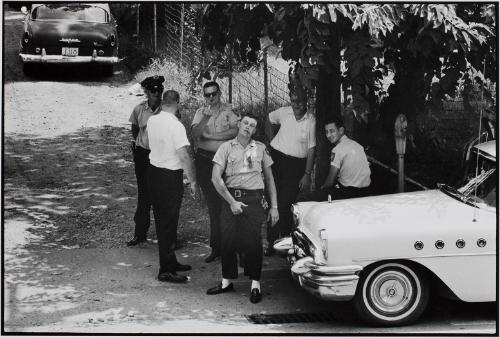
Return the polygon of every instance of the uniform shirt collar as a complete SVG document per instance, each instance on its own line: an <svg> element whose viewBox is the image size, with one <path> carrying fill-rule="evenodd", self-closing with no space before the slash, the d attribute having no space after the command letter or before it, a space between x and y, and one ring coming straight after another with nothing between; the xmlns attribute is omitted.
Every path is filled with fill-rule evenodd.
<svg viewBox="0 0 500 338"><path fill-rule="evenodd" d="M232 146L239 145L242 147L243 147L238 141L236 136L235 138L230 141L230 143ZM256 145L255 141L256 140L252 139L251 140L247 146L248 147L255 147Z"/></svg>

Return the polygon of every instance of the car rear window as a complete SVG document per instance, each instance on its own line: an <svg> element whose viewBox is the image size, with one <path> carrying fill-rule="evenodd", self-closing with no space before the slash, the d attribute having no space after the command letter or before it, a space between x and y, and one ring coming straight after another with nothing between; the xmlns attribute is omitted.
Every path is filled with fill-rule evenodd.
<svg viewBox="0 0 500 338"><path fill-rule="evenodd" d="M32 19L37 20L62 20L81 21L105 23L109 23L109 14L103 9L98 7L87 5L68 5L52 4L54 5L47 4L35 8L32 13Z"/></svg>

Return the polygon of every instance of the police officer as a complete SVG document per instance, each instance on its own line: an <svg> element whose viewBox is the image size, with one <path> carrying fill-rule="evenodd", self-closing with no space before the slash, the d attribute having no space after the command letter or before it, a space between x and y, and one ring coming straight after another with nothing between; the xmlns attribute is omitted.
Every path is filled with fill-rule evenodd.
<svg viewBox="0 0 500 338"><path fill-rule="evenodd" d="M338 118L334 118L326 122L325 129L327 139L334 145L331 153L330 168L329 173L324 183L320 188L320 198L316 198L324 201L329 193L333 199L341 199L361 197L369 195L369 188L371 181L370 177L371 173L366 155L362 146L358 143L345 135L345 129L342 119Z"/></svg>
<svg viewBox="0 0 500 338"><path fill-rule="evenodd" d="M282 107L269 113L266 129L271 148L270 153L274 162L272 169L277 189L280 220L275 226L267 225L267 237L268 245L264 253L267 257L274 254L273 244L276 239L290 234L292 221L291 206L295 200L300 190L309 190L311 181L310 175L313 167L316 143L315 134L315 117L307 111L306 101L304 92L290 92L291 106ZM275 126L280 128L276 133L274 132Z"/></svg>
<svg viewBox="0 0 500 338"><path fill-rule="evenodd" d="M264 195L264 179L272 202L267 217L274 225L279 219L277 204L277 196L271 166L273 162L265 147L266 145L251 139L257 128L257 118L251 115L247 115L238 122L238 133L236 138L226 142L221 145L215 155L213 161L212 181L217 191L225 201L222 205L221 216L221 247L222 281L218 285L207 290L207 294L212 295L234 290L233 285L230 280L238 277L237 251L245 253L244 266L244 274L251 279L250 301L255 304L261 300L260 280L262 265L262 248L261 227L266 219L265 211L267 207Z"/></svg>
<svg viewBox="0 0 500 338"><path fill-rule="evenodd" d="M146 241L148 230L150 226L150 215L151 203L148 191L147 184L146 175L149 164L149 155L150 151L147 130L147 123L150 117L159 113L161 109L161 99L164 88L163 85L164 77L155 75L144 79L141 84L147 98L147 100L135 106L129 120L132 124L132 134L134 139L133 146L133 154L138 191L137 205L134 217L135 226L134 237L126 243L130 247Z"/></svg>
<svg viewBox="0 0 500 338"><path fill-rule="evenodd" d="M221 144L235 137L237 133L237 123L240 117L234 113L230 104L221 102L221 93L220 88L217 82L212 81L204 84L203 89L206 104L197 110L192 122L192 136L196 143L195 163L196 167L198 181L203 192L208 209L210 221L210 242L211 252L209 256L205 258L205 262L210 263L220 256L220 213L222 202L221 198L211 181L213 164L212 161L215 154Z"/></svg>

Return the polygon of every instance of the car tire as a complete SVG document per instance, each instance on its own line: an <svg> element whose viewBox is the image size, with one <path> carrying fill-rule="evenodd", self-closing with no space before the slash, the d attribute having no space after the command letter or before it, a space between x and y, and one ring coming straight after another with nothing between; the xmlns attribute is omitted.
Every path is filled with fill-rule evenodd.
<svg viewBox="0 0 500 338"><path fill-rule="evenodd" d="M30 76L30 77L35 75L36 71L36 65L32 63L23 63L23 72L26 76Z"/></svg>
<svg viewBox="0 0 500 338"><path fill-rule="evenodd" d="M429 297L429 283L424 273L418 269L408 265L397 263L384 263L362 272L353 302L355 310L365 322L376 325L387 326L398 326L410 324L420 317L427 305Z"/></svg>
<svg viewBox="0 0 500 338"><path fill-rule="evenodd" d="M113 76L114 72L114 66L112 65L102 65L102 67L101 67L103 75L107 77Z"/></svg>

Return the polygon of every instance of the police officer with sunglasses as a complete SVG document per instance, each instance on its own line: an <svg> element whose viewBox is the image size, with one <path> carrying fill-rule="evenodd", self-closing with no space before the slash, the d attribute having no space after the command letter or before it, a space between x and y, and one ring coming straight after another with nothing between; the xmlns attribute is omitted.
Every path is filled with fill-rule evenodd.
<svg viewBox="0 0 500 338"><path fill-rule="evenodd" d="M208 207L210 222L210 239L211 253L204 261L208 263L213 261L220 256L220 243L221 239L220 226L220 216L222 201L211 180L214 155L222 143L235 137L238 131L237 124L239 120L239 116L233 112L231 105L226 103L221 102L221 91L218 83L213 80L204 84L203 89L203 93L207 104L198 109L192 121L192 134L196 149L195 154L195 164L197 176L197 180L203 192Z"/></svg>

